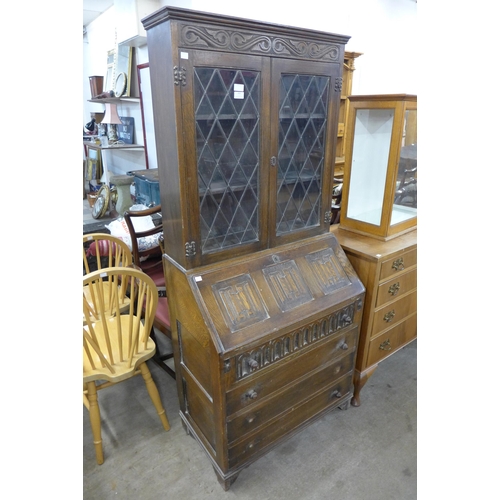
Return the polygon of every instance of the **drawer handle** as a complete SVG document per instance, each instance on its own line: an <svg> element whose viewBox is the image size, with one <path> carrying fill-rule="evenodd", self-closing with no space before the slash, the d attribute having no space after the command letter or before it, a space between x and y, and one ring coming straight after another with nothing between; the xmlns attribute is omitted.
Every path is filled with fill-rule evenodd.
<svg viewBox="0 0 500 500"><path fill-rule="evenodd" d="M392 349L390 342L390 339L387 339L387 340L380 344L379 348L380 350L389 351Z"/></svg>
<svg viewBox="0 0 500 500"><path fill-rule="evenodd" d="M392 269L397 270L395 271L400 271L405 269L403 256L400 258L395 260L392 265Z"/></svg>
<svg viewBox="0 0 500 500"><path fill-rule="evenodd" d="M331 399L336 398L341 398L342 396L341 392L340 390L336 390L332 392L330 396Z"/></svg>
<svg viewBox="0 0 500 500"><path fill-rule="evenodd" d="M246 422L250 424L255 421L256 417L256 415L252 414L250 415L248 415L245 420L246 420Z"/></svg>
<svg viewBox="0 0 500 500"><path fill-rule="evenodd" d="M245 394L245 398L248 399L256 399L258 396L257 392L255 390L251 390Z"/></svg>
<svg viewBox="0 0 500 500"><path fill-rule="evenodd" d="M348 346L347 342L343 341L344 342L340 345L340 349L343 350L347 350L349 348L349 344Z"/></svg>
<svg viewBox="0 0 500 500"><path fill-rule="evenodd" d="M390 311L384 315L383 319L388 323L392 321L395 316L395 310L392 310Z"/></svg>
<svg viewBox="0 0 500 500"><path fill-rule="evenodd" d="M248 360L248 364L251 370L256 370L254 369L258 368L258 363L255 359L251 358Z"/></svg>
<svg viewBox="0 0 500 500"><path fill-rule="evenodd" d="M246 446L246 450L248 451L250 451L254 448L257 443L257 442L253 441L255 442L251 442Z"/></svg>
<svg viewBox="0 0 500 500"><path fill-rule="evenodd" d="M388 292L390 294L393 296L395 295L399 292L400 288L400 283L398 282L389 287Z"/></svg>

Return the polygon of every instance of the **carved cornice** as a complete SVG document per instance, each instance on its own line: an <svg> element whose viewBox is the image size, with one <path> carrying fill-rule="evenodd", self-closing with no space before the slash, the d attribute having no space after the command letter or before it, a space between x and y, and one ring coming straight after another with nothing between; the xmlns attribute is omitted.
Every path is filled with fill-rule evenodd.
<svg viewBox="0 0 500 500"><path fill-rule="evenodd" d="M227 28L210 27L190 24L181 24L179 46L186 48L206 49L238 53L244 53L248 54L298 58L331 62L336 62L340 60L341 49L338 44L314 41L292 36L259 34L246 31Z"/></svg>

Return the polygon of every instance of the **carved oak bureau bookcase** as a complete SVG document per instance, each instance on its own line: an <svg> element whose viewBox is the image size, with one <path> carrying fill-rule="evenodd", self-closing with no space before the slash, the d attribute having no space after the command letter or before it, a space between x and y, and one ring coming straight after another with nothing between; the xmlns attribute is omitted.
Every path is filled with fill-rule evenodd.
<svg viewBox="0 0 500 500"><path fill-rule="evenodd" d="M349 37L170 7L165 7L142 19L147 34L165 247L164 266L170 308L176 376L183 426L204 448L224 489L228 489L242 468L332 408L346 408L353 394L353 373L365 290L335 237L330 233L331 195L344 48Z"/></svg>

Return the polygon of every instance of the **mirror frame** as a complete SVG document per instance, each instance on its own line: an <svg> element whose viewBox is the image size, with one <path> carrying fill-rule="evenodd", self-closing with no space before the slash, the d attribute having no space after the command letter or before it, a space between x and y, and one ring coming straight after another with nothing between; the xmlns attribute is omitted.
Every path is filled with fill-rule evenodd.
<svg viewBox="0 0 500 500"><path fill-rule="evenodd" d="M115 75L115 79L113 83L113 90L116 92L121 90L121 84L119 89L117 89L117 81L121 73L125 74L126 85L123 94L121 92L119 97L130 97L131 95L130 88L133 52L133 47L124 45L118 45L117 50L115 51L113 75Z"/></svg>

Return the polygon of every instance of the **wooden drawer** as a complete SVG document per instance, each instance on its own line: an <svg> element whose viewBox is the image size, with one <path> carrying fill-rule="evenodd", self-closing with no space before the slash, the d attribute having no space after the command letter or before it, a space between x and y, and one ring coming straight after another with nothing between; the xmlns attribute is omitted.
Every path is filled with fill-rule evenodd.
<svg viewBox="0 0 500 500"><path fill-rule="evenodd" d="M399 296L404 295L405 293L417 288L417 270L415 269L383 283L379 285L377 292L376 304L375 307L379 307L386 303L395 299Z"/></svg>
<svg viewBox="0 0 500 500"><path fill-rule="evenodd" d="M291 383L283 390L276 393L273 397L269 398L239 414L227 423L228 442L231 443L247 434L256 430L270 421L277 416L298 405L315 393L322 391L326 387L331 386L332 382L342 377L353 370L355 353L353 349L349 354L337 361L310 374L298 381L292 379Z"/></svg>
<svg viewBox="0 0 500 500"><path fill-rule="evenodd" d="M389 259L382 261L379 279L381 282L417 264L417 250L415 247L414 249L403 252L394 256Z"/></svg>
<svg viewBox="0 0 500 500"><path fill-rule="evenodd" d="M266 447L275 445L276 440L281 438L303 424L323 410L339 404L344 396L350 394L352 390L352 373L350 373L318 394L315 395L300 405L292 408L287 412L275 419L268 425L262 428L257 432L250 435L233 446L228 449L229 467L233 467L241 463L245 463L252 456L263 451Z"/></svg>
<svg viewBox="0 0 500 500"><path fill-rule="evenodd" d="M416 338L417 334L417 314L414 314L403 322L370 341L368 358L366 366L370 366L379 362L399 348Z"/></svg>
<svg viewBox="0 0 500 500"><path fill-rule="evenodd" d="M258 403L264 398L295 380L299 379L319 366L326 364L345 355L349 351L356 348L358 336L358 327L356 326L349 330L342 332L305 353L284 358L276 365L265 369L239 383L235 384L232 389L227 392L226 407L226 412L228 416L249 406Z"/></svg>
<svg viewBox="0 0 500 500"><path fill-rule="evenodd" d="M417 310L417 290L380 309L374 313L372 332L370 337L374 337L380 332L401 321Z"/></svg>

